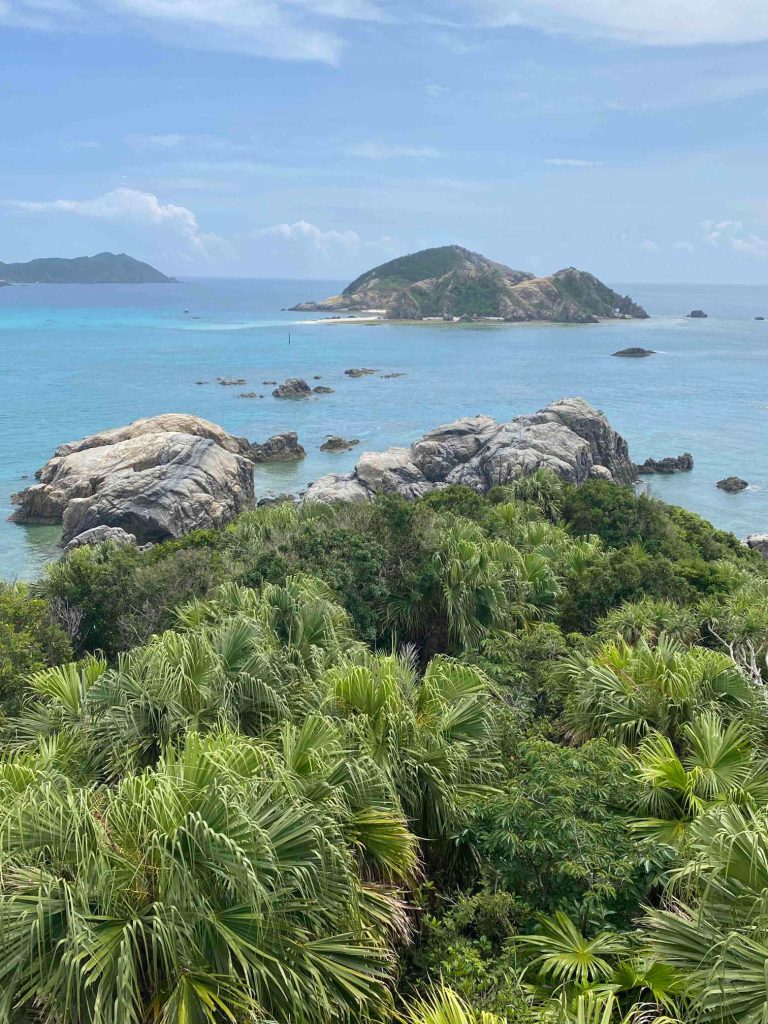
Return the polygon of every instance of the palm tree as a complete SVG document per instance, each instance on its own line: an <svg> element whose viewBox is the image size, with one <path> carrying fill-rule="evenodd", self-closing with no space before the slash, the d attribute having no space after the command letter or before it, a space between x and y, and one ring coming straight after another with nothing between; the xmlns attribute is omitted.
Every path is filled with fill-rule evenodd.
<svg viewBox="0 0 768 1024"><path fill-rule="evenodd" d="M749 682L730 657L720 653L696 647L687 649L663 635L653 647L642 637L633 647L622 640L605 644L593 655L578 652L558 664L556 677L566 695L565 722L569 734L577 743L596 736L605 736L634 749L650 731L658 730L676 741L683 726L701 712L710 709L727 720L737 714L748 714L755 705L755 694Z"/></svg>
<svg viewBox="0 0 768 1024"><path fill-rule="evenodd" d="M204 738L191 734L178 752L169 751L155 767L124 779L115 788L74 786L63 779L43 774L17 781L13 796L0 776L4 796L0 827L0 1019L26 1015L69 1024L137 1024L258 1019L297 1024L378 1020L389 1008L388 980L392 969L391 941L405 927L400 903L384 884L361 880L333 800L308 799L277 753L248 739L224 736ZM378 843L385 841L385 824L396 851L383 859L403 878L414 868L413 845L395 811L379 819Z"/></svg>
<svg viewBox="0 0 768 1024"><path fill-rule="evenodd" d="M556 992L560 987L575 986L584 987L599 981L605 982L611 975L613 968L611 959L627 952L627 942L615 932L602 932L590 939L586 938L566 914L557 910L553 916L542 918L540 933L520 936L517 941L522 947L539 954L529 966L536 971L540 980Z"/></svg>
<svg viewBox="0 0 768 1024"><path fill-rule="evenodd" d="M764 806L768 801L768 767L756 753L747 725L738 721L726 723L709 711L682 727L681 744L682 750L679 754L668 737L657 732L647 735L638 749L636 763L638 773L647 786L640 805L644 816L634 823L635 829L647 838L673 846L683 845L693 822L702 814L727 805Z"/></svg>
<svg viewBox="0 0 768 1024"><path fill-rule="evenodd" d="M410 1005L406 1013L401 1016L402 1024L504 1024L501 1017L483 1011L475 1012L466 1001L450 987L441 986Z"/></svg>
<svg viewBox="0 0 768 1024"><path fill-rule="evenodd" d="M768 889L768 816L767 811L730 807L715 815L706 815L691 825L690 862L678 873L668 908L648 911L647 922L653 954L681 975L687 1004L686 1020L726 1024L763 1024L768 1006L768 909L765 902Z"/></svg>

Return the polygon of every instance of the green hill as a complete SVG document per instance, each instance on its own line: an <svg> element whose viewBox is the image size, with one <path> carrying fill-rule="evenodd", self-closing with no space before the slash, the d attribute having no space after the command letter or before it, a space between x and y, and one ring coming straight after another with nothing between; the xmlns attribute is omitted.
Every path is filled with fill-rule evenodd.
<svg viewBox="0 0 768 1024"><path fill-rule="evenodd" d="M540 279L525 271L516 270L456 245L428 249L391 260L360 275L339 294L320 301L303 302L293 307L295 311L328 312L379 310L389 319L500 320L511 321L592 322L601 318L644 318L648 314L628 297L619 295L589 273L570 268Z"/></svg>
<svg viewBox="0 0 768 1024"><path fill-rule="evenodd" d="M127 255L104 252L91 257L63 258L38 258L25 263L0 263L0 278L10 283L20 284L45 283L66 284L170 283L175 281L148 264Z"/></svg>

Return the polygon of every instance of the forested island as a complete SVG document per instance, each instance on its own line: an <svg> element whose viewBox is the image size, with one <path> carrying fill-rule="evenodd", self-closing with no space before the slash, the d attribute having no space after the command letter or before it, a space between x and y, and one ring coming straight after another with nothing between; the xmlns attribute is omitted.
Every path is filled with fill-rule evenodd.
<svg viewBox="0 0 768 1024"><path fill-rule="evenodd" d="M303 312L347 312L376 310L389 320L499 320L511 322L538 321L582 323L596 322L602 318L646 318L648 314L628 296L621 296L590 274L570 267L547 277L538 277L529 272L515 270L457 245L447 245L397 258L364 273L347 286L341 294L318 301L301 302L292 309Z"/></svg>
<svg viewBox="0 0 768 1024"><path fill-rule="evenodd" d="M105 252L90 257L62 258L39 258L23 263L0 263L0 283L13 284L105 284L174 283L175 279L167 276L148 264L125 254Z"/></svg>
<svg viewBox="0 0 768 1024"><path fill-rule="evenodd" d="M768 563L731 535L632 488L626 443L569 399L506 427L482 417L441 428L393 458L360 459L353 475L323 484L368 489L365 500L309 500L246 510L223 528L198 529L142 550L134 543L81 545L32 584L3 585L0 595L0 693L4 754L0 767L0 987L4 1020L106 1024L169 1022L408 1024L758 1024L768 1004L768 707ZM572 464L555 457L533 470L526 453L554 433ZM134 443L139 427L102 434L100 446ZM446 450L460 451L460 479L447 480ZM386 491L389 472L408 485L410 498ZM219 446L240 467L241 447L224 435ZM217 437L207 424L193 438L207 452ZM59 448L60 462L88 455L81 444ZM495 481L496 457L519 470Z"/></svg>

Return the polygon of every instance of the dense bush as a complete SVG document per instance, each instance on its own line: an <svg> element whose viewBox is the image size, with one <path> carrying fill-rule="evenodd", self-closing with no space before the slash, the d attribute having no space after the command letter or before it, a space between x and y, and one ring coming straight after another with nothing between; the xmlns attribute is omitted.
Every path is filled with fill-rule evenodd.
<svg viewBox="0 0 768 1024"><path fill-rule="evenodd" d="M575 489L540 471L483 496L452 486L412 504L392 495L362 506L277 506L245 513L226 530L199 533L145 552L108 545L74 552L32 586L0 590L0 694L6 750L0 770L0 1019L58 1024L152 1024L156 1021L395 1024L625 1024L632 1021L756 1024L767 1005L765 888L768 736L768 571L759 556L692 514L599 480Z"/></svg>

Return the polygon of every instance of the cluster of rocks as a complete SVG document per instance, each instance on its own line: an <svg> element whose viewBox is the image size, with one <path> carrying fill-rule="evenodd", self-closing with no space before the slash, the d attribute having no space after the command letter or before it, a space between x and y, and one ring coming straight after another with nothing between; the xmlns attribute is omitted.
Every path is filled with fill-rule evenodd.
<svg viewBox="0 0 768 1024"><path fill-rule="evenodd" d="M310 485L302 500L323 502L368 500L378 493L397 493L411 500L450 484L463 484L483 493L498 484L503 484L542 468L550 469L569 482L581 483L592 477L628 484L636 478L626 442L610 425L604 416L580 398L567 398L551 404L534 415L520 416L508 423L499 423L488 416L475 416L436 428L407 448L392 448L380 453L364 452L351 473L326 475Z"/></svg>
<svg viewBox="0 0 768 1024"><path fill-rule="evenodd" d="M363 376L376 374L378 370L371 368L367 368L351 368L344 371L344 374L352 378L359 378Z"/></svg>
<svg viewBox="0 0 768 1024"><path fill-rule="evenodd" d="M307 398L313 394L322 394L333 393L333 389L322 385L318 385L313 388L304 380L300 378L289 378L284 382L272 391L272 395L277 398L290 399L296 399ZM314 379L321 379L317 377Z"/></svg>
<svg viewBox="0 0 768 1024"><path fill-rule="evenodd" d="M217 383L223 386L241 386L247 383L245 378L225 377L219 376L217 379ZM206 382L197 382L201 384Z"/></svg>
<svg viewBox="0 0 768 1024"><path fill-rule="evenodd" d="M687 452L675 457L668 456L658 460L648 458L641 464L637 464L635 468L638 474L643 475L656 474L667 475L682 472L687 472L692 470L694 465L693 456Z"/></svg>

